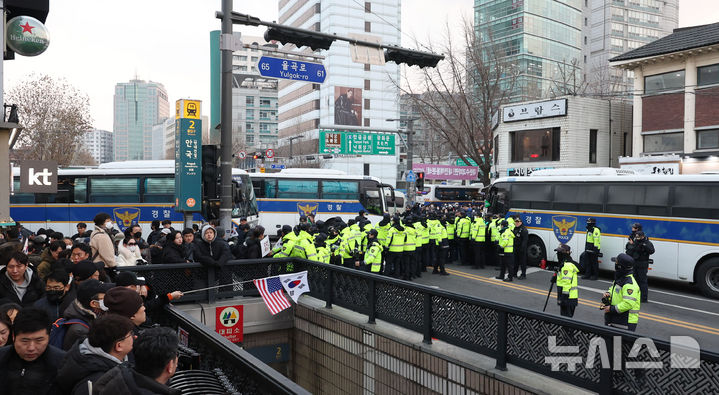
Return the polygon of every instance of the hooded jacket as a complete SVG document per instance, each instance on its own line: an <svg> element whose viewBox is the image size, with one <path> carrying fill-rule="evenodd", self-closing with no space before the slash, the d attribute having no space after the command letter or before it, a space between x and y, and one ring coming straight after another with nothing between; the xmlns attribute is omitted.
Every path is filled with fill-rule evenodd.
<svg viewBox="0 0 719 395"><path fill-rule="evenodd" d="M228 244L218 239L216 230L209 225L204 225L201 231L201 240L196 241L194 255L195 260L206 266L217 267L221 267L228 261L233 258ZM212 229L215 233L215 238L210 242L205 237L205 233L208 229Z"/></svg>
<svg viewBox="0 0 719 395"><path fill-rule="evenodd" d="M14 346L11 345L0 348L0 383L2 383L2 394L31 394L35 395L54 394L60 393L55 383L59 365L60 367L66 352L49 345L48 345L44 353L31 363L20 358L15 351Z"/></svg>
<svg viewBox="0 0 719 395"><path fill-rule="evenodd" d="M10 303L10 302L19 304L24 307L30 306L43 297L45 288L43 281L36 275L30 267L26 268L25 278L28 280L25 292L22 298L19 297L16 291L12 281L7 274L7 268L5 267L0 270L0 304Z"/></svg>
<svg viewBox="0 0 719 395"><path fill-rule="evenodd" d="M67 320L74 319L79 319L87 323L88 327L80 324L71 324L67 329L63 343L63 350L68 350L79 340L83 340L88 337L89 327L97 316L93 311L82 306L82 304L76 299L66 309L63 317Z"/></svg>
<svg viewBox="0 0 719 395"><path fill-rule="evenodd" d="M177 395L182 394L180 390L171 388L165 385L159 383L153 379L138 373L126 364L122 364L113 368L96 381L93 386L93 393L101 395L143 395L160 394Z"/></svg>
<svg viewBox="0 0 719 395"><path fill-rule="evenodd" d="M80 395L89 394L88 390L87 381L95 382L104 374L116 366L123 362L102 350L101 348L90 345L89 339L85 339L83 342L72 347L68 352L58 372L57 383L60 390L65 394Z"/></svg>
<svg viewBox="0 0 719 395"><path fill-rule="evenodd" d="M103 261L106 267L116 267L115 250L113 240L109 233L102 228L96 226L90 237L91 259L95 262Z"/></svg>

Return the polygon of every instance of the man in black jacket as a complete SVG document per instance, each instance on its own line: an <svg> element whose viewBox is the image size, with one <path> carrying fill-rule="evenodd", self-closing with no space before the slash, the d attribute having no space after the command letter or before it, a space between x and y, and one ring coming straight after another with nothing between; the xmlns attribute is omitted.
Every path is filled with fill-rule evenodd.
<svg viewBox="0 0 719 395"><path fill-rule="evenodd" d="M25 308L18 313L14 321L13 327L14 341L13 345L0 348L0 383L2 383L2 393L7 395L24 394L42 395L44 394L60 394L55 382L58 369L62 362L66 352L49 345L50 322L46 312L32 308Z"/></svg>
<svg viewBox="0 0 719 395"><path fill-rule="evenodd" d="M63 343L63 349L67 351L77 342L85 339L94 320L106 310L103 301L106 292L115 286L115 284L109 283L103 283L95 279L89 279L80 284L77 289L77 298L68 307L65 311L63 318L67 320L81 320L85 324L71 324L66 331Z"/></svg>
<svg viewBox="0 0 719 395"><path fill-rule="evenodd" d="M177 368L178 356L178 338L176 333L168 328L159 327L145 330L138 336L133 346L133 351L136 361L134 369L124 364L115 367L109 371L96 381L93 387L93 393L101 395L152 394L181 394L180 390L171 388L166 385L167 381L173 376Z"/></svg>
<svg viewBox="0 0 719 395"><path fill-rule="evenodd" d="M514 269L515 271L514 276L520 280L526 279L527 259L527 254L528 232L520 217L516 216L514 219L515 226L514 231L515 235L514 242L514 252L515 262ZM521 276L516 275L521 266Z"/></svg>
<svg viewBox="0 0 719 395"><path fill-rule="evenodd" d="M72 287L69 282L69 274L63 269L56 269L46 277L45 290L45 296L34 303L34 307L45 310L48 314L52 323L63 316L64 312L76 297L76 289Z"/></svg>
<svg viewBox="0 0 719 395"><path fill-rule="evenodd" d="M16 252L11 255L6 267L0 269L0 304L9 303L16 303L24 306L30 306L44 295L45 285L38 275L28 266L28 256L20 252Z"/></svg>
<svg viewBox="0 0 719 395"><path fill-rule="evenodd" d="M648 285L647 278L650 255L654 254L655 249L652 243L641 230L635 230L642 228L640 224L635 224L633 231L626 245L626 253L633 258L635 262L634 269L634 275L641 292L641 303L648 303Z"/></svg>
<svg viewBox="0 0 719 395"><path fill-rule="evenodd" d="M70 349L58 373L57 383L61 391L66 394L79 395L89 394L88 389L88 380L93 383L109 370L127 360L127 356L132 349L134 340L133 331L134 325L128 318L115 314L108 314L95 320L88 334L88 338L81 343L77 344Z"/></svg>
<svg viewBox="0 0 719 395"><path fill-rule="evenodd" d="M223 267L232 257L229 246L226 242L218 239L216 230L211 225L206 225L202 227L201 236L201 240L195 240L195 260L208 267Z"/></svg>

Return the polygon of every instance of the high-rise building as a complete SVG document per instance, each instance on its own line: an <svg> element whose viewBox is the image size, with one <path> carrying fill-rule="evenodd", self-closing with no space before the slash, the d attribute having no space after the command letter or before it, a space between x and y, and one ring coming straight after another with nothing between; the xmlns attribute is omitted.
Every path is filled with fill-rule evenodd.
<svg viewBox="0 0 719 395"><path fill-rule="evenodd" d="M83 134L81 142L82 147L91 154L97 164L109 162L113 161L113 133L105 130L94 129Z"/></svg>
<svg viewBox="0 0 719 395"><path fill-rule="evenodd" d="M115 161L132 160L148 160L152 158L152 126L169 116L169 104L166 90L161 83L135 79L125 83L118 83L115 88L114 101L114 157Z"/></svg>
<svg viewBox="0 0 719 395"><path fill-rule="evenodd" d="M317 156L320 125L330 125L340 130L345 125L390 129L397 129L397 122L386 120L399 117L399 90L395 84L400 78L400 66L390 62L381 66L358 63L351 61L349 43L342 41L335 41L329 50L318 52L325 57L322 61L327 71L327 76L323 84L283 80L279 81L279 154L288 157L290 144L294 145L294 155L316 158L318 166L346 171L353 174L363 174L376 176L391 184L396 182L397 156L359 156L349 155L341 158ZM401 0L378 0L359 2L340 0L280 0L279 5L279 23L301 28L344 36L355 34L377 37L385 45L400 45ZM293 45L282 47L288 50L297 50Z"/></svg>
<svg viewBox="0 0 719 395"><path fill-rule="evenodd" d="M626 93L628 100L633 88L634 73L630 70L609 67L609 59L617 56L668 35L678 26L678 6L679 0L589 0L591 16L589 22L585 16L584 22L589 39L589 45L587 51L589 55L585 69L587 80L593 90L608 93L612 92L619 94Z"/></svg>
<svg viewBox="0 0 719 395"><path fill-rule="evenodd" d="M567 85L572 84L573 79L581 77L583 41L582 32L582 22L585 0L475 0L475 31L483 44L495 46L504 56L504 61L517 66L514 87L510 100L514 102L537 99L551 95L560 95L566 92Z"/></svg>
<svg viewBox="0 0 719 395"><path fill-rule="evenodd" d="M152 155L151 159L154 160L173 159L174 157L175 117L169 117L152 126ZM172 148L168 150L170 143Z"/></svg>

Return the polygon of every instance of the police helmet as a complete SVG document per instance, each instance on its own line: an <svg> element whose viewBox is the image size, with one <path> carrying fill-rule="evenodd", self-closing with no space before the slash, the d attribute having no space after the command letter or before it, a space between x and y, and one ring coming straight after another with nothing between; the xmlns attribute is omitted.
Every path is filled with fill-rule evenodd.
<svg viewBox="0 0 719 395"><path fill-rule="evenodd" d="M565 244L561 244L553 251L560 253L570 254L571 252L571 247Z"/></svg>
<svg viewBox="0 0 719 395"><path fill-rule="evenodd" d="M592 225L596 225L596 219L591 217L587 219L587 224L590 225L590 224Z"/></svg>
<svg viewBox="0 0 719 395"><path fill-rule="evenodd" d="M281 230L283 234L288 234L292 232L292 227L289 225L284 225Z"/></svg>
<svg viewBox="0 0 719 395"><path fill-rule="evenodd" d="M318 233L315 238L315 243L317 244L321 244L325 242L328 237L328 235L324 233Z"/></svg>
<svg viewBox="0 0 719 395"><path fill-rule="evenodd" d="M378 236L378 231L374 229L371 229L371 230L367 232L369 236L371 236L375 238Z"/></svg>
<svg viewBox="0 0 719 395"><path fill-rule="evenodd" d="M624 272L629 271L633 268L635 262L633 258L629 255L624 253L621 253L616 257L615 262L615 270Z"/></svg>

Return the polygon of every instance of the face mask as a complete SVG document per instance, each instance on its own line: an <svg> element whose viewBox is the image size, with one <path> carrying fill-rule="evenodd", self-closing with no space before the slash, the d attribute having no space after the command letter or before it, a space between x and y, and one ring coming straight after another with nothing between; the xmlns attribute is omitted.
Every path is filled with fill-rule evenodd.
<svg viewBox="0 0 719 395"><path fill-rule="evenodd" d="M72 248L72 245L66 245L66 249L69 250Z"/></svg>
<svg viewBox="0 0 719 395"><path fill-rule="evenodd" d="M109 222L105 223L105 228L109 230L111 230L113 228L113 224L112 222Z"/></svg>
<svg viewBox="0 0 719 395"><path fill-rule="evenodd" d="M48 301L53 302L51 303L56 303L60 301L64 295L64 291L54 290L50 291L46 291L46 293Z"/></svg>
<svg viewBox="0 0 719 395"><path fill-rule="evenodd" d="M139 239L140 237L141 239L142 233L140 232L136 232L134 235L134 237Z"/></svg>
<svg viewBox="0 0 719 395"><path fill-rule="evenodd" d="M100 300L98 301L99 305L99 308L103 311L105 312L109 310L105 305L104 302L104 300Z"/></svg>
<svg viewBox="0 0 719 395"><path fill-rule="evenodd" d="M137 247L135 246L129 246L129 248L128 248L131 252L135 252Z"/></svg>

